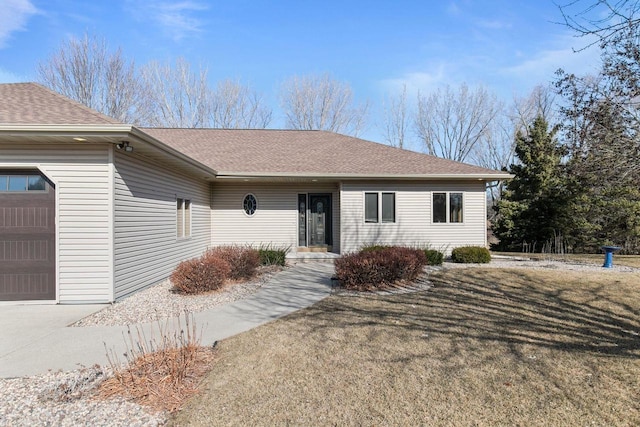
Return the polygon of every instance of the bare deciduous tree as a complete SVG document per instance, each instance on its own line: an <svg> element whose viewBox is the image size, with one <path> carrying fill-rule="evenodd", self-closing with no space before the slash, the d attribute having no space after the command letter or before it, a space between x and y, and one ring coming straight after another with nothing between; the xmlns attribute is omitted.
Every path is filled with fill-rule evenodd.
<svg viewBox="0 0 640 427"><path fill-rule="evenodd" d="M232 128L259 129L268 127L272 118L272 110L266 106L259 95L249 87L242 85L239 81L225 80L218 83L215 91L212 96L212 126L219 128Z"/></svg>
<svg viewBox="0 0 640 427"><path fill-rule="evenodd" d="M406 85L403 85L403 89L401 93L395 96L389 96L385 105L384 112L384 138L389 145L400 148L404 148L406 141L407 132L409 125L409 111L407 103L407 90Z"/></svg>
<svg viewBox="0 0 640 427"><path fill-rule="evenodd" d="M430 154L457 161L466 161L476 146L490 135L492 125L501 108L496 96L488 92L485 88L481 87L471 90L466 84L462 84L456 92L449 86L439 89L426 96L418 94L418 110L415 121L415 129L426 150Z"/></svg>
<svg viewBox="0 0 640 427"><path fill-rule="evenodd" d="M595 37L594 41L577 50L584 50L598 43L603 49L610 45L616 45L622 40L627 38L630 29L635 30L640 26L640 3L636 0L573 0L558 6L562 15L563 20L562 24L573 30L579 37Z"/></svg>
<svg viewBox="0 0 640 427"><path fill-rule="evenodd" d="M293 129L308 130L325 130L357 136L364 126L368 105L354 105L353 93L349 84L332 79L328 74L318 76L296 76L289 79L281 86L280 99L282 108L286 117L286 126Z"/></svg>
<svg viewBox="0 0 640 427"><path fill-rule="evenodd" d="M527 136L531 125L537 117L541 117L548 123L554 123L557 119L557 114L555 102L556 97L556 93L550 85L537 85L527 97L515 97L513 101L512 113L510 118L513 123L514 131L513 135L515 138L515 132L520 131L523 135Z"/></svg>
<svg viewBox="0 0 640 427"><path fill-rule="evenodd" d="M142 67L142 78L147 92L151 98L153 113L153 117L151 125L181 128L194 128L210 126L211 108L211 91L207 82L207 70L202 68L197 72L192 72L190 65L184 58L178 58L174 65L154 61Z"/></svg>
<svg viewBox="0 0 640 427"><path fill-rule="evenodd" d="M136 73L134 63L125 60L120 49L109 53L105 40L97 37L86 34L81 39L71 38L63 43L60 48L45 61L38 64L37 71L38 81L53 90L107 115L123 122L139 124L147 119L148 111L141 85Z"/></svg>

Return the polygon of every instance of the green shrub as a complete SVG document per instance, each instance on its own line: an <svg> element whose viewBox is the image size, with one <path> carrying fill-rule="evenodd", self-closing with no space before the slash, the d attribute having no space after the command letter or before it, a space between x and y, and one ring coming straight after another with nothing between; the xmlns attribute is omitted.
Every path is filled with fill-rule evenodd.
<svg viewBox="0 0 640 427"><path fill-rule="evenodd" d="M272 247L270 244L266 246L261 246L258 250L260 264L268 266L271 265L285 266L286 262L286 256L290 249L289 247L285 248Z"/></svg>
<svg viewBox="0 0 640 427"><path fill-rule="evenodd" d="M227 278L228 278L231 268L228 262L219 258L210 256L202 255L202 257L181 262L176 268L170 277L171 282L175 290L182 293L189 294L203 293L221 288Z"/></svg>
<svg viewBox="0 0 640 427"><path fill-rule="evenodd" d="M474 246L467 246L465 247L459 247L452 250L451 257L453 262L460 263L490 263L491 257L489 250L484 247Z"/></svg>
<svg viewBox="0 0 640 427"><path fill-rule="evenodd" d="M255 276L257 267L260 265L260 259L258 251L250 247L246 247L235 245L229 246L221 246L210 249L205 253L204 257L216 257L228 262L230 268L229 279L236 280L247 279Z"/></svg>
<svg viewBox="0 0 640 427"><path fill-rule="evenodd" d="M424 251L427 261L427 265L434 266L438 266L443 264L444 258L444 254L441 252L437 250L431 249L425 249Z"/></svg>
<svg viewBox="0 0 640 427"><path fill-rule="evenodd" d="M427 260L423 250L403 247L388 247L371 250L363 250L359 252L342 256L335 261L336 276L342 287L352 290L366 291L384 288L400 281L411 281L416 279L422 272Z"/></svg>

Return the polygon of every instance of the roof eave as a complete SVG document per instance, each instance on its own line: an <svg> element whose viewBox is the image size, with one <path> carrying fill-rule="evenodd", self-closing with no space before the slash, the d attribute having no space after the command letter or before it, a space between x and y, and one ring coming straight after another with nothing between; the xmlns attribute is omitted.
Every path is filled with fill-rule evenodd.
<svg viewBox="0 0 640 427"><path fill-rule="evenodd" d="M32 125L10 124L0 124L0 134L14 136L37 136L58 135L58 136L83 134L89 136L110 134L108 135L119 134L126 135L132 130L132 125L120 124L88 125L66 124L44 124Z"/></svg>
<svg viewBox="0 0 640 427"><path fill-rule="evenodd" d="M177 150L164 143L158 139L148 134L142 130L136 127L132 127L130 133L135 138L139 141L143 141L146 143L151 145L169 155L171 155L189 164L205 174L207 178L212 179L216 177L217 173L215 169L211 168L206 165L199 162Z"/></svg>
<svg viewBox="0 0 640 427"><path fill-rule="evenodd" d="M358 180L367 179L386 180L390 179L397 180L467 180L496 181L510 179L514 177L514 175L506 173L484 174L478 173L461 173L457 174L453 173L441 174L364 174L342 173L327 173L323 174L313 173L289 173L285 172L267 173L256 173L218 172L215 179L245 179L260 178L264 179L273 178L289 178L327 180L327 179Z"/></svg>

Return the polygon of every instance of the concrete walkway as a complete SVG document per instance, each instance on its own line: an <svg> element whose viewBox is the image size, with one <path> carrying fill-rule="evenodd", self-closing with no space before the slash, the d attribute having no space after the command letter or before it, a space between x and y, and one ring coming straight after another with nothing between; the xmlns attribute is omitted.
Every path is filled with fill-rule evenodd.
<svg viewBox="0 0 640 427"><path fill-rule="evenodd" d="M70 324L105 307L101 305L2 305L0 309L0 378L18 377L45 373L49 370L70 370L85 366L108 365L106 346L124 362L126 327L66 327ZM334 264L323 262L311 262L296 265L276 275L256 293L245 299L211 309L194 315L198 332L202 331L202 345L211 345L216 341L245 331L311 305L329 295ZM157 324L144 324L140 326L147 339L159 336ZM176 319L169 319L166 324L170 331L177 331L180 326ZM131 332L137 336L137 331L133 327Z"/></svg>

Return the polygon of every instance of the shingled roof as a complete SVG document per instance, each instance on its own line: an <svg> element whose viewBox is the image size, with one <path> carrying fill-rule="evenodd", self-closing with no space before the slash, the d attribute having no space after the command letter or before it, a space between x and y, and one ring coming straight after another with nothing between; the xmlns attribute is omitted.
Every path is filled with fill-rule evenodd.
<svg viewBox="0 0 640 427"><path fill-rule="evenodd" d="M11 127L61 125L84 127L104 126L109 130L121 125L128 128L131 133L151 143L168 146L179 157L183 154L201 166L216 172L217 176L264 176L333 177L428 178L474 178L490 180L508 178L508 174L501 172L439 158L356 138L325 131L277 130L263 130L136 128L122 123L35 83L17 83L13 84L0 84L0 127Z"/></svg>
<svg viewBox="0 0 640 427"><path fill-rule="evenodd" d="M216 171L218 175L276 175L324 176L328 175L349 176L404 176L429 177L457 175L489 178L495 175L496 179L504 178L505 173L388 146L373 142L325 131L291 130L242 130L142 128L144 132Z"/></svg>
<svg viewBox="0 0 640 427"><path fill-rule="evenodd" d="M15 83L11 84L0 84L0 125L96 125L119 124L117 120L113 119L68 98L50 90L37 83Z"/></svg>

